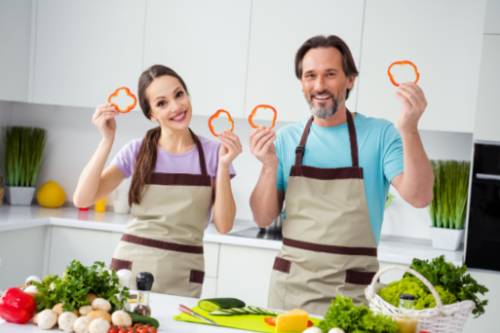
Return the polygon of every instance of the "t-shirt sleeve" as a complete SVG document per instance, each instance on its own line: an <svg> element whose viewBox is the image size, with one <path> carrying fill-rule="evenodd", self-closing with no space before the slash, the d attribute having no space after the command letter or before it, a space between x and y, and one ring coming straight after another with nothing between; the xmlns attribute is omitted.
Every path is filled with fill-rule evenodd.
<svg viewBox="0 0 500 333"><path fill-rule="evenodd" d="M392 123L385 128L383 139L384 140L383 145L383 165L384 175L386 179L390 184L394 177L402 173L404 169L403 148L401 136Z"/></svg>
<svg viewBox="0 0 500 333"><path fill-rule="evenodd" d="M115 165L123 173L126 178L130 177L132 175L136 159L137 154L140 147L140 141L132 141L120 149L113 159L110 165Z"/></svg>
<svg viewBox="0 0 500 333"><path fill-rule="evenodd" d="M283 171L283 155L282 157L283 144L281 143L280 136L278 136L275 143L275 148L278 161L276 180L276 184L278 192L284 192L285 190L285 181Z"/></svg>
<svg viewBox="0 0 500 333"><path fill-rule="evenodd" d="M218 168L219 154L219 150L222 143L212 140L204 146L206 156L208 173L211 177L215 178L217 174ZM229 167L230 178L236 177L236 172L232 162Z"/></svg>

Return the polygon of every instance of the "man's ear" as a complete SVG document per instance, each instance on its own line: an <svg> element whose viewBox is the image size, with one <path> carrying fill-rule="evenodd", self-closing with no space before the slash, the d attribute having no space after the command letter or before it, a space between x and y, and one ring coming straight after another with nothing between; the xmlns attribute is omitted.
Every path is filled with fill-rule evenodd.
<svg viewBox="0 0 500 333"><path fill-rule="evenodd" d="M351 75L347 77L347 89L351 89L350 90L353 88L356 78L356 76L352 75Z"/></svg>

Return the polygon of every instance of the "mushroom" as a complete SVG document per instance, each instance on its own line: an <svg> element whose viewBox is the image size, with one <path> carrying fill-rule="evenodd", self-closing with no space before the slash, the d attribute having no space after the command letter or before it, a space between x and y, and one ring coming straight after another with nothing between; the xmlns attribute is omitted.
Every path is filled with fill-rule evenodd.
<svg viewBox="0 0 500 333"><path fill-rule="evenodd" d="M41 280L38 276L33 275L26 278L25 282L25 286L31 286L33 282L39 282L40 284Z"/></svg>
<svg viewBox="0 0 500 333"><path fill-rule="evenodd" d="M57 304L53 306L52 310L59 316L60 315L64 312L63 307L63 303L57 303Z"/></svg>
<svg viewBox="0 0 500 333"><path fill-rule="evenodd" d="M117 274L119 280L119 284L123 287L129 287L132 274L132 272L128 269L121 269L117 271L116 272L116 276Z"/></svg>
<svg viewBox="0 0 500 333"><path fill-rule="evenodd" d="M84 305L86 306L81 306L78 311L80 315L84 316L91 312L93 310L92 307L93 306L88 305Z"/></svg>
<svg viewBox="0 0 500 333"><path fill-rule="evenodd" d="M52 329L55 325L57 321L57 315L53 310L49 309L45 309L37 314L34 319L37 325L40 329L47 330Z"/></svg>
<svg viewBox="0 0 500 333"><path fill-rule="evenodd" d="M91 304L93 309L98 310L102 310L106 312L109 312L111 309L111 305L109 301L105 299L101 298L95 298L92 302Z"/></svg>
<svg viewBox="0 0 500 333"><path fill-rule="evenodd" d="M99 318L103 319L109 322L111 322L111 316L108 312L101 310L94 310L90 312L89 312L86 316L93 320Z"/></svg>
<svg viewBox="0 0 500 333"><path fill-rule="evenodd" d="M122 310L118 310L114 312L113 313L111 317L113 325L119 326L123 326L127 327L132 325L132 319L130 315L126 312Z"/></svg>
<svg viewBox="0 0 500 333"><path fill-rule="evenodd" d="M32 295L32 296L36 296L38 294L38 290L36 286L32 285L30 285L26 287L23 290L23 291Z"/></svg>
<svg viewBox="0 0 500 333"><path fill-rule="evenodd" d="M77 316L72 312L66 311L68 312L63 312L59 317L57 322L58 322L59 329L64 331L65 332L73 332L73 325L77 318Z"/></svg>
<svg viewBox="0 0 500 333"><path fill-rule="evenodd" d="M73 330L74 328L75 333L88 333L89 329L89 326L92 320L92 319L86 316L83 316L76 319L73 325Z"/></svg>
<svg viewBox="0 0 500 333"><path fill-rule="evenodd" d="M328 333L345 333L344 330L343 330L340 328L333 328L329 330Z"/></svg>
<svg viewBox="0 0 500 333"><path fill-rule="evenodd" d="M107 333L110 327L110 323L107 321L99 318L97 319L92 320L89 326L89 333Z"/></svg>

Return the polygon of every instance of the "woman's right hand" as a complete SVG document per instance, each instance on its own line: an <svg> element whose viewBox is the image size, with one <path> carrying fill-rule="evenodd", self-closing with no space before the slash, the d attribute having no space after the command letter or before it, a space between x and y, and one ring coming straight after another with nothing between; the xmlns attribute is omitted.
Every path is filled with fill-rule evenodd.
<svg viewBox="0 0 500 333"><path fill-rule="evenodd" d="M272 129L261 127L254 130L250 137L250 149L253 155L257 157L258 160L262 162L263 166L266 167L274 168L277 166L278 162L274 145L274 141L276 137L275 133Z"/></svg>
<svg viewBox="0 0 500 333"><path fill-rule="evenodd" d="M97 107L94 113L92 118L92 122L98 129L104 139L109 140L113 140L115 135L116 129L116 122L115 118L118 113L115 109L111 104L104 104Z"/></svg>

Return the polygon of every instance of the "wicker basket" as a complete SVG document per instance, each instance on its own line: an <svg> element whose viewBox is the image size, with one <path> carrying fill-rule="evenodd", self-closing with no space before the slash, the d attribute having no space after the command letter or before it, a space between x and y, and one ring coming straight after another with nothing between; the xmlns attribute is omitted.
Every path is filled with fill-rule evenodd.
<svg viewBox="0 0 500 333"><path fill-rule="evenodd" d="M468 300L447 305L443 305L440 296L432 285L426 278L416 271L408 267L398 266L389 266L376 273L370 285L365 290L365 295L371 309L376 312L396 318L405 316L416 318L418 322L418 329L428 331L432 333L458 333L462 332L466 321L474 307L474 303ZM398 308L388 303L377 294L377 281L381 275L392 270L399 270L413 275L426 285L432 294L436 302L436 307L428 309L418 310Z"/></svg>

